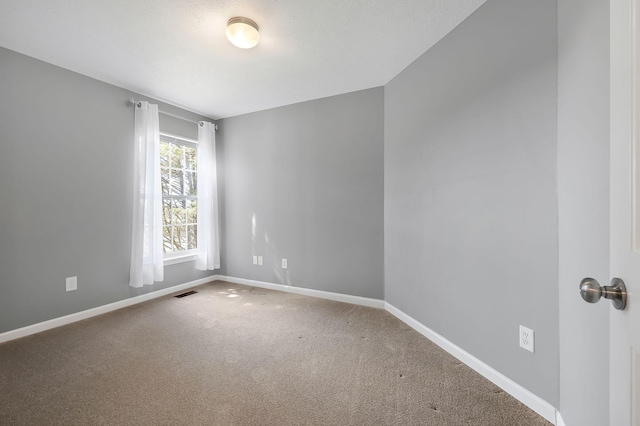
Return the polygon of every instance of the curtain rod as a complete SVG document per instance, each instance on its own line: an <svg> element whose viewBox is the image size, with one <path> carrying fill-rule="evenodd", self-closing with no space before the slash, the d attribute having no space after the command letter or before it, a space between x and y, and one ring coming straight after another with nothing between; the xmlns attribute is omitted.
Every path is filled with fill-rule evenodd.
<svg viewBox="0 0 640 426"><path fill-rule="evenodd" d="M174 114L163 111L159 109L158 112L164 115L170 116L176 118L189 122L196 124L199 124L199 122L188 119ZM141 106L140 102L135 100L134 98L129 98L127 101L127 105L130 106L138 104L137 107ZM219 129L218 128L217 124L214 124L215 131Z"/></svg>

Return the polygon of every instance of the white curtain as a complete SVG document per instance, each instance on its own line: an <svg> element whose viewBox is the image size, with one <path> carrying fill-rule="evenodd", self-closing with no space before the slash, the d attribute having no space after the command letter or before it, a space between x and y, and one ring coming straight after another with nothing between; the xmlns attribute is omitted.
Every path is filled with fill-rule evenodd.
<svg viewBox="0 0 640 426"><path fill-rule="evenodd" d="M197 194L198 198L197 209L198 226L197 231L197 252L196 269L203 270L212 270L220 268L219 236L218 205L216 159L215 138L215 126L209 122L200 122L198 127L197 174Z"/></svg>
<svg viewBox="0 0 640 426"><path fill-rule="evenodd" d="M139 287L152 284L156 281L162 281L164 273L163 256L162 211L162 195L160 173L160 151L158 106L142 101L135 104L135 131L133 221L131 251L130 286Z"/></svg>

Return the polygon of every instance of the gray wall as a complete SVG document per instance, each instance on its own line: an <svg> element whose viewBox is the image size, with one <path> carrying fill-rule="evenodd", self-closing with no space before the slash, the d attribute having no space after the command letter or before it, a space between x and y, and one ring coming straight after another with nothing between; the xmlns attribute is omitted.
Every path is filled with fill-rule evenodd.
<svg viewBox="0 0 640 426"><path fill-rule="evenodd" d="M558 404L558 232L556 178L557 94L556 1L490 0L426 53L385 86L385 300L550 403ZM519 324L535 329L536 354L519 348Z"/></svg>
<svg viewBox="0 0 640 426"><path fill-rule="evenodd" d="M218 138L223 255L222 274L383 299L399 308L559 408L567 425L599 425L608 423L608 369L592 369L593 365L608 365L608 304L587 305L577 296L577 284L585 275L608 281L608 202L608 113L608 1L557 0L557 71L555 1L491 0L384 88L373 89L222 120ZM148 98L0 48L0 315L1 332L211 275L193 269L193 262L166 267L165 282L135 290L128 286L133 110L123 103L129 97ZM162 130L195 139L198 129L190 123L161 115ZM530 354L517 347L517 324L536 329L536 354ZM195 120L204 118L160 102L161 109ZM65 293L64 277L79 277L79 291ZM265 267L251 266L251 255L265 255ZM281 270L280 258L289 258L289 270ZM588 381L580 373L592 371ZM383 222L386 241L383 257Z"/></svg>
<svg viewBox="0 0 640 426"><path fill-rule="evenodd" d="M231 276L380 299L384 298L383 273L383 88L376 88L221 120L218 136L219 157L224 165L224 227L225 231L223 268ZM264 255L265 266L252 266L252 255ZM287 271L281 268L281 258L287 258L289 263Z"/></svg>
<svg viewBox="0 0 640 426"><path fill-rule="evenodd" d="M609 317L610 303L588 304L582 301L577 290L580 280L588 275L597 279L604 285L609 279L609 2L600 0L558 0L558 171L559 219L560 375L560 412L567 425L596 426L609 424L609 379L608 375L609 355Z"/></svg>
<svg viewBox="0 0 640 426"><path fill-rule="evenodd" d="M131 221L134 111L124 103L131 96L143 101L147 98L34 59L0 48L0 220L0 332L14 329L207 276L214 272L195 271L193 262L166 267L164 282L139 289L128 287ZM175 133L197 135L196 124L177 123L161 116L163 130ZM159 102L161 109L195 120L204 118ZM65 293L65 277L78 276L78 291Z"/></svg>

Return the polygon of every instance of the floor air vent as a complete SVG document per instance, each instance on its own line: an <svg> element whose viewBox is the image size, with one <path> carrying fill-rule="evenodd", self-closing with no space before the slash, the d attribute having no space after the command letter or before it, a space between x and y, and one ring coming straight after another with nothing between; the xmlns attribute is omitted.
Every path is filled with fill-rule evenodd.
<svg viewBox="0 0 640 426"><path fill-rule="evenodd" d="M175 296L173 297L180 298L194 294L198 293L196 292L198 291L189 291Z"/></svg>

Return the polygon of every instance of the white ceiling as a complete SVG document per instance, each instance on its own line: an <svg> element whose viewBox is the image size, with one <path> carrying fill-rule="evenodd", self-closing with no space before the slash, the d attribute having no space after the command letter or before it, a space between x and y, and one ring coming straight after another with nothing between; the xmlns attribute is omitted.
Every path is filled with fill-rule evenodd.
<svg viewBox="0 0 640 426"><path fill-rule="evenodd" d="M143 0L0 0L0 46L28 55L77 72L217 119L275 107L384 85L483 4L486 0ZM234 47L225 38L226 21L232 16L246 16L258 22L262 40L256 48L245 51Z"/></svg>

